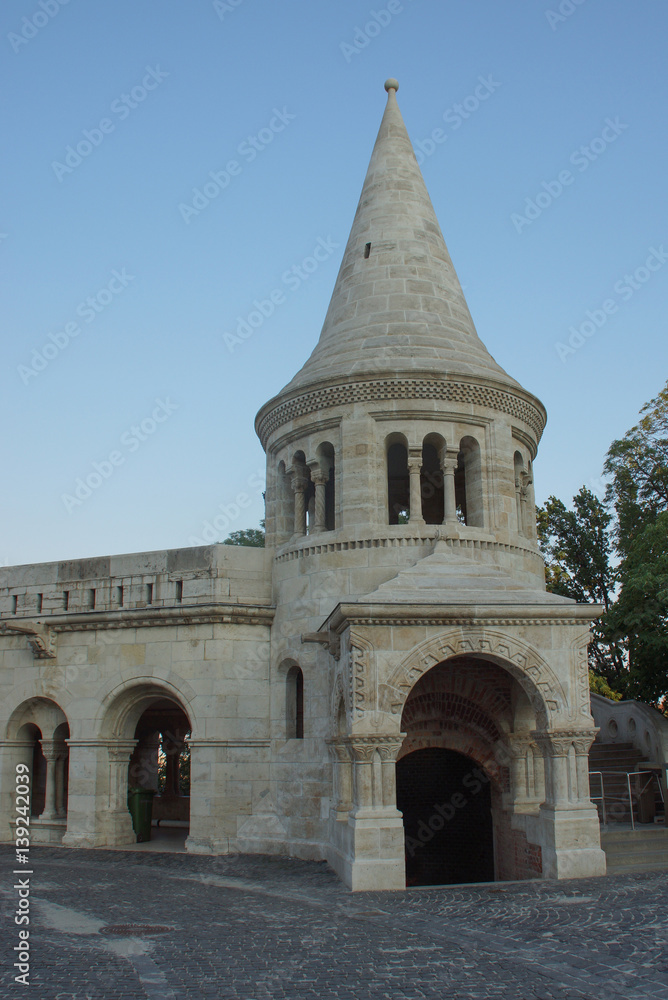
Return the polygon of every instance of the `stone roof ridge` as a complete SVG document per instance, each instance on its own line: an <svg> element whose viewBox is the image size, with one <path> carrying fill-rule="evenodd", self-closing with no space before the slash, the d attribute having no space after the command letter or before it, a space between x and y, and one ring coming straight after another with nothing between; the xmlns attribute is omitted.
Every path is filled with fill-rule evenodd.
<svg viewBox="0 0 668 1000"><path fill-rule="evenodd" d="M337 279L318 344L309 359L283 392L314 385L326 378L364 375L384 377L397 369L450 375L489 376L518 388L518 384L496 363L478 336L437 219L396 99L397 80L386 80L387 102Z"/></svg>

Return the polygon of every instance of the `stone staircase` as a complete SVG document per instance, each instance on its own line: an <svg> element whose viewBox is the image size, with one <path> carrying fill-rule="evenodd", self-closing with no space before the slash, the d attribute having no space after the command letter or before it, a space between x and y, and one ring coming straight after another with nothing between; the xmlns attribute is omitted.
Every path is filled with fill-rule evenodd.
<svg viewBox="0 0 668 1000"><path fill-rule="evenodd" d="M635 831L632 827L626 774L636 774L637 765L647 760L643 754L630 743L617 743L603 744L595 741L590 751L589 762L590 772L601 772L601 775L590 775L591 794L597 806L601 823L601 845L606 854L608 875L657 870L668 870L668 829L665 825L664 806L655 781L639 796L638 791L646 784L645 778L631 778L631 788L634 807ZM603 826L603 815L600 798L602 779L606 804L606 824Z"/></svg>
<svg viewBox="0 0 668 1000"><path fill-rule="evenodd" d="M606 825L624 823L631 824L631 816L627 775L637 773L637 766L646 760L643 754L630 743L613 743L605 744L595 741L589 754L590 792L599 812L599 819L603 824L603 811L601 801L601 782L605 796L605 815ZM651 784L643 795L639 795L641 788L648 783L644 778L631 778L631 791L634 804L634 815L636 822L652 822L655 815L660 815L663 810L663 805L656 782ZM600 776L590 772L601 772Z"/></svg>
<svg viewBox="0 0 668 1000"><path fill-rule="evenodd" d="M606 855L608 875L657 870L668 870L668 829L662 824L660 825L637 827L635 831L628 827L620 825L618 829L610 828L601 830L601 845Z"/></svg>

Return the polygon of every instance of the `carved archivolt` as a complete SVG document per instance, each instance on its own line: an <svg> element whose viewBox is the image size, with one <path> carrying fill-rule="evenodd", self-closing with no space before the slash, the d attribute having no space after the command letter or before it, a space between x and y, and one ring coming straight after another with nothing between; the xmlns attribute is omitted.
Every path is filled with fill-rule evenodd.
<svg viewBox="0 0 668 1000"><path fill-rule="evenodd" d="M428 640L412 651L390 677L385 692L385 709L395 715L400 715L411 689L425 672L444 660L463 655L489 659L500 664L517 680L527 694L533 706L539 728L546 728L554 716L566 709L567 700L561 684L553 670L532 647L513 637L484 628L456 629Z"/></svg>

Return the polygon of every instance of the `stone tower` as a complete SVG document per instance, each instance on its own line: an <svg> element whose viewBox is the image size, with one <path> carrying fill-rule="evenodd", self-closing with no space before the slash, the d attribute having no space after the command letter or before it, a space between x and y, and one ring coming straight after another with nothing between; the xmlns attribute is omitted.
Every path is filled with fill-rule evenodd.
<svg viewBox="0 0 668 1000"><path fill-rule="evenodd" d="M272 672L301 671L309 688L312 723L329 745L335 774L326 856L354 889L404 886L404 831L394 782L403 758L419 750L448 750L475 762L490 782L497 877L573 876L603 872L597 815L589 799L587 754L595 733L590 715L586 650L592 609L546 593L542 560L537 546L532 467L546 419L544 406L495 363L477 334L396 102L397 81L388 79L386 107L320 339L309 359L288 385L259 411L255 426L267 454L267 544L275 549L273 584L276 609L272 639ZM421 779L413 766L409 784Z"/></svg>

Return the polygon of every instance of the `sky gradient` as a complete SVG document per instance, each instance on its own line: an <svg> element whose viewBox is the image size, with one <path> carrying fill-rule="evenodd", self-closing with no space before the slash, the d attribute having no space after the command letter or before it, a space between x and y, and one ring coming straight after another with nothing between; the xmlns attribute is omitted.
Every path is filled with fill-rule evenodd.
<svg viewBox="0 0 668 1000"><path fill-rule="evenodd" d="M393 0L374 5L350 1L278 4L269 0L164 0L160 3L6 0L0 13L4 195L0 230L3 282L1 561L4 565L186 546L206 541L215 518L229 531L259 524L264 456L253 429L254 415L299 369L317 342L385 103L384 79L398 77L400 106L479 335L497 361L547 406L548 422L535 465L537 500L556 494L567 503L583 482L598 491L607 446L636 422L639 408L665 385L667 369L668 246L666 5L656 0L568 0L518 3ZM318 245L324 258L310 274L302 265ZM266 315L253 328L247 320L260 303Z"/></svg>

